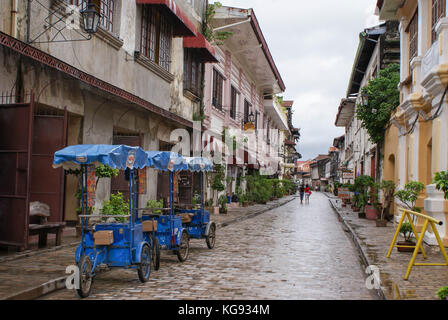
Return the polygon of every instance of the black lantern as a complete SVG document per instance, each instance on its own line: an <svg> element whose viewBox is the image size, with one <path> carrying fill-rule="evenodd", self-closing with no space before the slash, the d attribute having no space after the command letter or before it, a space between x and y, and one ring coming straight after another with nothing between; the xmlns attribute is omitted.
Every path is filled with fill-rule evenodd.
<svg viewBox="0 0 448 320"><path fill-rule="evenodd" d="M87 5L86 9L85 9L80 12L82 16L84 24L84 29L86 33L93 34L97 32L97 30L99 23L100 19L100 15L95 8L95 4L89 2Z"/></svg>
<svg viewBox="0 0 448 320"><path fill-rule="evenodd" d="M248 116L248 122L254 123L255 121L255 117L252 111L251 112Z"/></svg>

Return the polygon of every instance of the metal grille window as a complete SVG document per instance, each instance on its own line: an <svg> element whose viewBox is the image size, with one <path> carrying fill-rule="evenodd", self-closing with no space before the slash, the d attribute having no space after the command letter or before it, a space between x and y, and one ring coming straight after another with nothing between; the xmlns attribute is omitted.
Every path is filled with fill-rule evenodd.
<svg viewBox="0 0 448 320"><path fill-rule="evenodd" d="M197 96L199 96L200 92L200 84L202 64L201 65L200 59L198 55L194 49L184 49L184 79L183 77L184 85L184 90L188 90Z"/></svg>
<svg viewBox="0 0 448 320"><path fill-rule="evenodd" d="M409 62L413 60L412 59L418 55L418 10L417 10L410 22L409 25L408 29L409 37Z"/></svg>
<svg viewBox="0 0 448 320"><path fill-rule="evenodd" d="M230 117L235 120L236 119L237 103L238 92L232 85L231 90L231 98L230 113Z"/></svg>
<svg viewBox="0 0 448 320"><path fill-rule="evenodd" d="M115 0L101 0L101 6L100 10L101 15L100 24L103 28L110 32L113 32L113 26L114 10Z"/></svg>
<svg viewBox="0 0 448 320"><path fill-rule="evenodd" d="M164 15L160 13L158 9L152 6L146 5L142 8L141 31L141 46L140 50L141 54L162 67L168 71L170 70L171 58L171 50L172 26L169 21Z"/></svg>
<svg viewBox="0 0 448 320"><path fill-rule="evenodd" d="M436 42L437 36L435 28L437 24L441 18L445 17L446 13L446 0L432 0L432 23L431 27L432 33L432 43Z"/></svg>
<svg viewBox="0 0 448 320"><path fill-rule="evenodd" d="M213 69L213 94L212 103L217 109L222 110L223 89L223 87L224 77L215 69Z"/></svg>

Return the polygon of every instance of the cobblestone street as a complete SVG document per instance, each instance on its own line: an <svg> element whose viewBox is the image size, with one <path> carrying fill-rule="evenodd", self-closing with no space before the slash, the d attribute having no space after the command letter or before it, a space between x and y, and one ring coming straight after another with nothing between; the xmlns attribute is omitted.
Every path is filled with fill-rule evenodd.
<svg viewBox="0 0 448 320"><path fill-rule="evenodd" d="M176 256L167 251L162 253L160 270L151 274L151 280L145 284L140 283L134 270L115 270L101 274L95 280L91 296L87 299L378 299L374 292L367 289L365 285L366 276L363 271L356 249L345 233L329 203L326 196L320 193L313 193L310 204L301 204L297 198L286 205L262 214L256 217L239 222L218 230L215 249L208 250L204 241L193 240L190 244L191 250L189 259L183 264L179 263ZM45 299L78 299L74 292L64 289L43 297Z"/></svg>

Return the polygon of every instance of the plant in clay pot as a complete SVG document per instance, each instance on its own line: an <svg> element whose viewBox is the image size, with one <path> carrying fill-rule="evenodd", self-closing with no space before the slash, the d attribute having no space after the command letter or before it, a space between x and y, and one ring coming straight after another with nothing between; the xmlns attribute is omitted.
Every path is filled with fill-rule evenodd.
<svg viewBox="0 0 448 320"><path fill-rule="evenodd" d="M412 246L410 247L396 247L399 252L414 252L415 242L412 240L413 232L410 222L407 222L403 223L400 229L400 233L403 237L405 241L401 241L397 242L398 245L403 246Z"/></svg>
<svg viewBox="0 0 448 320"><path fill-rule="evenodd" d="M223 195L221 195L218 200L219 206L219 212L222 214L226 214L227 212L227 203L228 201L227 196Z"/></svg>

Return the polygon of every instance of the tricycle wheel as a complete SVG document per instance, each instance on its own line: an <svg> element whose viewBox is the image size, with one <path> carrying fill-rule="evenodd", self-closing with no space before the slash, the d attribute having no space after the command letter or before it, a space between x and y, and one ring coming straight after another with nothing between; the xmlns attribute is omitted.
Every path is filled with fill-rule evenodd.
<svg viewBox="0 0 448 320"><path fill-rule="evenodd" d="M80 272L79 281L79 286L77 290L79 297L84 298L88 297L90 294L92 287L93 280L92 273L92 264L90 258L87 256L83 256L80 260L78 264L79 272Z"/></svg>
<svg viewBox="0 0 448 320"><path fill-rule="evenodd" d="M182 262L186 261L188 257L189 253L189 238L188 234L185 230L182 232L181 241L179 247L179 248L177 251L177 256L179 261Z"/></svg>
<svg viewBox="0 0 448 320"><path fill-rule="evenodd" d="M141 262L138 267L138 276L141 282L144 283L148 281L150 276L151 268L151 251L148 245L145 244L142 248L141 257Z"/></svg>
<svg viewBox="0 0 448 320"><path fill-rule="evenodd" d="M155 271L159 270L160 266L160 249L159 242L157 238L158 237L153 236L152 241L152 264Z"/></svg>
<svg viewBox="0 0 448 320"><path fill-rule="evenodd" d="M206 242L209 249L213 249L215 245L216 233L216 226L213 222L210 226L209 231L206 237Z"/></svg>

